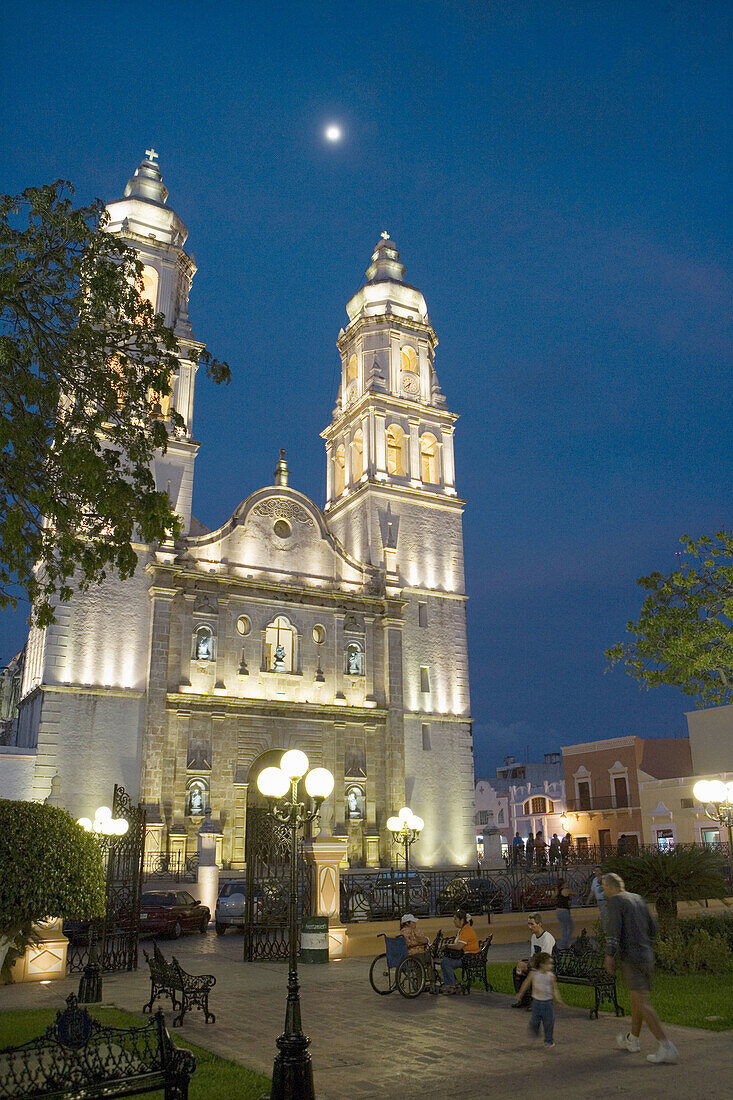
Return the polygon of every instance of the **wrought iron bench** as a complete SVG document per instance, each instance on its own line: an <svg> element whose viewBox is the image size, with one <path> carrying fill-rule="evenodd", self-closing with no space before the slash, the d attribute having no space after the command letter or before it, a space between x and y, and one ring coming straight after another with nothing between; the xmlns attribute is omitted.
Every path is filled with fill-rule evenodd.
<svg viewBox="0 0 733 1100"><path fill-rule="evenodd" d="M58 1012L55 1021L42 1035L23 1044L0 1050L0 1100L73 1100L132 1096L164 1089L165 1100L187 1100L189 1081L196 1067L195 1056L189 1051L175 1047L166 1029L162 1009L158 1009L154 1019L138 1027L128 1028L107 1027L79 1006L73 993L67 999L67 1008Z"/></svg>
<svg viewBox="0 0 733 1100"><path fill-rule="evenodd" d="M618 1004L615 977L607 972L604 965L604 957L602 953L589 949L578 950L576 945L569 948L562 949L555 947L553 954L556 978L558 983L562 983L593 987L595 996L595 1002L589 1013L591 1019L598 1019L599 1005L605 1001L613 1004L616 1016L625 1016L624 1008Z"/></svg>
<svg viewBox="0 0 733 1100"><path fill-rule="evenodd" d="M174 956L169 963L155 943L153 957L144 952L151 974L151 998L143 1007L143 1012L152 1012L153 1004L158 997L167 996L171 999L172 1007L179 1010L173 1021L174 1028L181 1025L186 1013L195 1007L203 1011L206 1023L215 1022L215 1014L209 1011L208 1002L209 993L217 981L213 975L192 975L186 972Z"/></svg>
<svg viewBox="0 0 733 1100"><path fill-rule="evenodd" d="M462 992L466 995L470 994L471 983L475 980L482 981L487 992L493 991L493 987L488 981L486 968L488 952L493 938L493 934L479 943L479 953L471 954L464 953L461 961L462 969Z"/></svg>

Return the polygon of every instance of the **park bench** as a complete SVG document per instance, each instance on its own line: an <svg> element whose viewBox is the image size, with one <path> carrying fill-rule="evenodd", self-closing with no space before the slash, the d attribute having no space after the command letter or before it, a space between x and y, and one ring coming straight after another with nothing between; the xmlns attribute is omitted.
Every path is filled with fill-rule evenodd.
<svg viewBox="0 0 733 1100"><path fill-rule="evenodd" d="M144 950L144 954L150 970L151 982L151 995L149 1000L143 1007L143 1012L152 1012L153 1004L158 997L167 996L171 999L172 1007L179 1010L173 1021L174 1028L181 1025L186 1013L195 1007L203 1011L206 1023L215 1022L216 1016L209 1011L208 1002L209 992L216 982L214 975L193 975L186 972L174 956L169 963L154 942L152 957Z"/></svg>
<svg viewBox="0 0 733 1100"><path fill-rule="evenodd" d="M560 983L592 987L595 995L595 1002L589 1013L591 1019L598 1019L599 1005L605 1001L613 1004L616 1016L623 1016L625 1012L618 1002L617 998L615 977L606 972L603 953L583 945L579 947L577 943L571 947L562 949L555 947L553 954L556 979Z"/></svg>
<svg viewBox="0 0 733 1100"><path fill-rule="evenodd" d="M0 1100L90 1100L138 1095L163 1089L165 1100L187 1100L189 1081L196 1067L195 1057L190 1051L177 1048L172 1042L159 1007L154 1019L138 1027L128 1028L108 1027L77 1005L76 997L72 994L67 999L65 1009L58 1012L55 1021L42 1035L23 1044L0 1050Z"/></svg>
<svg viewBox="0 0 733 1100"><path fill-rule="evenodd" d="M487 992L493 991L493 986L488 982L487 973L487 958L493 935L491 935L486 939L480 942L478 954L463 954L461 963L462 967L462 990L465 995L470 994L471 983L475 980L482 981Z"/></svg>

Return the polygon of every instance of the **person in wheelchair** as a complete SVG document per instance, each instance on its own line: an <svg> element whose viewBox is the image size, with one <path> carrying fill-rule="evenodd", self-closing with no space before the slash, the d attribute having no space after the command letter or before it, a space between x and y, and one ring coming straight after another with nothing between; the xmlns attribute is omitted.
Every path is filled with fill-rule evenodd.
<svg viewBox="0 0 733 1100"><path fill-rule="evenodd" d="M411 913L406 913L401 917L400 924L400 934L405 941L408 951L408 955L421 955L425 953L430 943L429 938L417 931L417 918Z"/></svg>

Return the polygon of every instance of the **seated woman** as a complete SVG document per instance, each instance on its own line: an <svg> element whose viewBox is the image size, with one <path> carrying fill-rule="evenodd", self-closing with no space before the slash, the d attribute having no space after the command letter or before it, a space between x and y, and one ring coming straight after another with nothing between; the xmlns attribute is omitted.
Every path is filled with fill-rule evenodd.
<svg viewBox="0 0 733 1100"><path fill-rule="evenodd" d="M417 931L417 919L411 912L403 915L400 921L400 933L406 942L409 955L423 954L428 946L430 942L428 938Z"/></svg>
<svg viewBox="0 0 733 1100"><path fill-rule="evenodd" d="M441 967L443 978L443 985L441 992L445 994L455 994L459 991L456 982L455 971L461 967L463 954L478 954L480 948L477 935L473 929L473 921L470 915L464 910L458 909L454 917L454 923L458 930L454 939L447 947L447 953L441 961Z"/></svg>

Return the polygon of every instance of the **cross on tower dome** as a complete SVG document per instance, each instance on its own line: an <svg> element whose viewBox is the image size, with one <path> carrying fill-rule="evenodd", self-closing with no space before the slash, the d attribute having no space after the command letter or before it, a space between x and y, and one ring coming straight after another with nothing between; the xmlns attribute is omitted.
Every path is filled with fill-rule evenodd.
<svg viewBox="0 0 733 1100"><path fill-rule="evenodd" d="M145 151L147 158L153 163L155 163L155 160L159 157L153 146L152 148Z"/></svg>
<svg viewBox="0 0 733 1100"><path fill-rule="evenodd" d="M382 231L381 236L384 240L389 240L390 238L390 234L389 234L386 230Z"/></svg>

